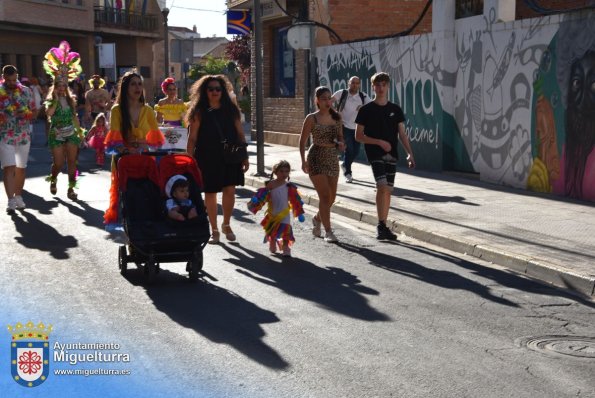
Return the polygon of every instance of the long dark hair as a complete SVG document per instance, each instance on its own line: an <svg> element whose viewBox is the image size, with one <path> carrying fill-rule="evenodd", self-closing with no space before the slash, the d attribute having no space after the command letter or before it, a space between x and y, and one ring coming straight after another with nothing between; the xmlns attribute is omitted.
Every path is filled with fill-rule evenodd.
<svg viewBox="0 0 595 398"><path fill-rule="evenodd" d="M325 86L320 86L315 89L315 96L317 99L324 94L328 92L332 95L332 94L329 88ZM330 107L329 110L331 116L333 120L337 121L337 122L341 120L341 115L332 107ZM317 108L319 108L318 104L316 104Z"/></svg>
<svg viewBox="0 0 595 398"><path fill-rule="evenodd" d="M135 77L139 78L142 82L143 80L141 75L133 71L128 71L121 78L118 87L116 99L116 103L120 106L122 126L110 126L115 129L121 128L119 129L125 142L127 142L132 126L127 93L131 80ZM143 106L145 103L144 88L139 101Z"/></svg>
<svg viewBox="0 0 595 398"><path fill-rule="evenodd" d="M227 89L226 81L223 75L206 75L192 85L190 92L190 102L186 116L186 122L189 126L197 115L200 121L201 116L207 112L210 107L207 91L207 87L211 81L217 81L221 87L221 107L226 117L235 120L240 118L240 113L238 107L232 102Z"/></svg>

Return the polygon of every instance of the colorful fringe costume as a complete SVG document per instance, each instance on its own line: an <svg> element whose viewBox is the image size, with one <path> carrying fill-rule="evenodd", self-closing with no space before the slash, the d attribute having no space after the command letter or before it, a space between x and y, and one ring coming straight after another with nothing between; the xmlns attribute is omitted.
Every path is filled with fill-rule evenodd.
<svg viewBox="0 0 595 398"><path fill-rule="evenodd" d="M304 217L303 202L295 184L289 183L270 190L267 188L260 188L247 204L249 211L255 214L267 203L267 209L265 218L260 222L265 232L264 243L275 241L280 249L285 241L290 247L295 240L290 219L290 215L297 217L300 222L304 222ZM275 202L281 198L286 203ZM275 193L280 190L279 195ZM284 191L282 190L286 190L286 196Z"/></svg>
<svg viewBox="0 0 595 398"><path fill-rule="evenodd" d="M116 154L125 149L132 153L140 153L152 149L157 149L162 146L165 140L163 135L159 130L153 109L148 105L144 105L140 110L138 126L131 126L128 139L125 143L120 129L122 124L121 119L121 110L119 105L114 105L111 110L110 119L110 128L104 142L107 154ZM107 230L111 230L118 226L118 177L115 165L112 161L111 185L110 190L110 204L104 215L104 223Z"/></svg>

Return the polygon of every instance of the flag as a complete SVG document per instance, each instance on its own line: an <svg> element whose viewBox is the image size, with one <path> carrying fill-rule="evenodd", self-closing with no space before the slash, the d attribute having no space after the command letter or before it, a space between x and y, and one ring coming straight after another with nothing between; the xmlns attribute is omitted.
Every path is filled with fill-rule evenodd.
<svg viewBox="0 0 595 398"><path fill-rule="evenodd" d="M231 11L227 11L227 34L232 34L245 35L250 33L251 29L251 13L248 11L233 11L229 10Z"/></svg>

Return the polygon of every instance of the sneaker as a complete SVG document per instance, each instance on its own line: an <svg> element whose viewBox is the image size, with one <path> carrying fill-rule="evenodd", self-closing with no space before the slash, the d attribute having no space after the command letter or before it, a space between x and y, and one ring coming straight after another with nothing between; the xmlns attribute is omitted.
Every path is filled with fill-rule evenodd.
<svg viewBox="0 0 595 398"><path fill-rule="evenodd" d="M397 236L384 224L379 223L377 226L377 239L380 240L396 241L397 240Z"/></svg>
<svg viewBox="0 0 595 398"><path fill-rule="evenodd" d="M16 209L17 209L21 210L26 208L26 205L24 201L23 200L22 196L18 195L14 197L14 200L16 205Z"/></svg>
<svg viewBox="0 0 595 398"><path fill-rule="evenodd" d="M313 218L312 221L313 226L312 233L315 237L321 237L321 221L316 219L317 218Z"/></svg>
<svg viewBox="0 0 595 398"><path fill-rule="evenodd" d="M9 198L8 201L6 211L9 213L11 213L15 211L17 207L17 206L15 198Z"/></svg>
<svg viewBox="0 0 595 398"><path fill-rule="evenodd" d="M348 173L349 174L345 174L346 183L352 183L353 181L353 179L352 174Z"/></svg>
<svg viewBox="0 0 595 398"><path fill-rule="evenodd" d="M325 242L330 243L334 243L338 242L338 240L333 231L332 230L325 232L325 236L324 238Z"/></svg>

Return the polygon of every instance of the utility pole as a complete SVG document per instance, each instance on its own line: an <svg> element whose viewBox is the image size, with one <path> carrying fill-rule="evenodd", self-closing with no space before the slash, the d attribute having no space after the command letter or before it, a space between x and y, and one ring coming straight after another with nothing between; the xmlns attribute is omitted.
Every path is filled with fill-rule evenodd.
<svg viewBox="0 0 595 398"><path fill-rule="evenodd" d="M169 8L165 7L162 9L162 13L164 20L163 24L164 26L164 67L165 65L164 78L169 77L169 51L168 24L168 20Z"/></svg>
<svg viewBox="0 0 595 398"><path fill-rule="evenodd" d="M266 175L264 161L264 130L263 121L264 117L263 110L263 83L262 85L263 76L262 43L263 45L262 30L262 24L260 0L254 0L254 23L255 45L255 101L257 149L257 171L256 175L262 176Z"/></svg>

